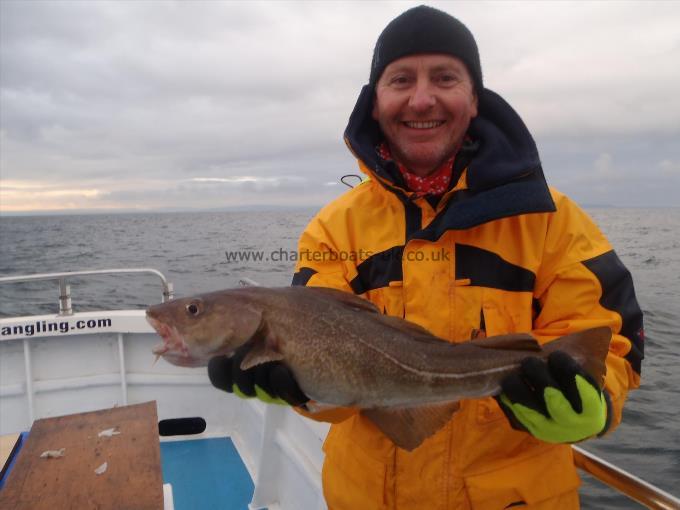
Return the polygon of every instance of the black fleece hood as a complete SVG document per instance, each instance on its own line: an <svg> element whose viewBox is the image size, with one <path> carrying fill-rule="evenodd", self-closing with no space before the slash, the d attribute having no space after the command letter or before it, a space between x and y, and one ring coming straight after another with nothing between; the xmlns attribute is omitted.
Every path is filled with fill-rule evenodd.
<svg viewBox="0 0 680 510"><path fill-rule="evenodd" d="M457 192L448 203L446 209L439 215L449 216L453 209L458 217L446 222L448 228L466 228L504 217L533 212L552 212L555 207L545 180L535 142L523 121L511 106L499 95L488 89L484 89L478 97L478 115L472 121L467 133L474 143L474 152L468 155L467 174L468 189ZM394 172L383 166L384 162L377 156L376 147L384 138L378 124L372 117L373 99L373 88L368 85L363 87L344 134L345 141L352 152L380 177L397 184Z"/></svg>

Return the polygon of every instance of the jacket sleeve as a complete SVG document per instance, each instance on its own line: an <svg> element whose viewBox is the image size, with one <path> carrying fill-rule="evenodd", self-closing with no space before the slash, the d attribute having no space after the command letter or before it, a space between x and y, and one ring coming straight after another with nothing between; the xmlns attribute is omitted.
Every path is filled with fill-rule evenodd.
<svg viewBox="0 0 680 510"><path fill-rule="evenodd" d="M548 341L556 337L577 331L604 325L609 326L614 333L606 363L605 389L611 400L612 412L609 418L609 431L620 423L622 411L628 391L639 386L644 337L642 313L636 299L631 276L605 238L587 214L566 197L556 194L557 210L550 219L545 241L544 256L537 278L534 296L536 308L533 333L541 341Z"/></svg>
<svg viewBox="0 0 680 510"><path fill-rule="evenodd" d="M302 234L298 246L298 258L293 278L292 285L311 286L333 288L351 293L352 289L347 278L348 270L343 260L342 253L336 245L335 241L322 220L317 216L311 222ZM317 412L310 412L296 407L295 411L307 417L319 421L338 423L347 419L356 413L357 409L347 408L335 408Z"/></svg>
<svg viewBox="0 0 680 510"><path fill-rule="evenodd" d="M344 252L336 246L336 242L322 219L318 215L310 223L302 234L298 244L298 257L293 278L292 285L325 287L338 289L348 292L352 292L347 276L349 271L346 266Z"/></svg>

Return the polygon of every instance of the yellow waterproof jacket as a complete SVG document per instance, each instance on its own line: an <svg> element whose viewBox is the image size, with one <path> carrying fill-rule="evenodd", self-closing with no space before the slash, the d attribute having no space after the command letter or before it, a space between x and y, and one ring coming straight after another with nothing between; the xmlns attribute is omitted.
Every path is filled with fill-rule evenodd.
<svg viewBox="0 0 680 510"><path fill-rule="evenodd" d="M634 294L631 277L595 224L573 201L546 186L534 142L520 118L501 98L487 89L480 97L480 116L473 121L468 133L472 140L457 157L454 173L457 184L435 205L406 191L393 164L380 160L374 150L381 136L370 116L371 90L363 90L346 131L346 140L368 179L321 210L302 234L294 284L337 288L364 296L388 314L405 318L452 342L465 342L483 329L488 336L529 331L542 342L589 327L609 325L615 333L607 362L606 389L611 399L610 429L618 424L628 390L638 386L642 351L642 315ZM527 433L513 430L494 399L466 400L448 424L411 453L398 448L369 421L350 408L315 416L334 423L324 444L326 458L323 470L324 494L330 510L397 509L501 509L528 506L532 508L577 508L579 480L574 469L570 446L543 443Z"/></svg>

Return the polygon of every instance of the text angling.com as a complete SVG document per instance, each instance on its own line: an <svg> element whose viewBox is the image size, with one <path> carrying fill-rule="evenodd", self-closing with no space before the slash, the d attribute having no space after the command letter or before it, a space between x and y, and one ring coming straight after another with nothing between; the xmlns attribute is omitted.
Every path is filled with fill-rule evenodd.
<svg viewBox="0 0 680 510"><path fill-rule="evenodd" d="M17 335L32 336L37 333L42 333L51 332L64 334L72 330L95 329L111 327L113 321L109 318L102 318L98 319L82 319L74 321L63 320L61 321L49 321L45 320L28 323L2 327L0 331L0 336Z"/></svg>

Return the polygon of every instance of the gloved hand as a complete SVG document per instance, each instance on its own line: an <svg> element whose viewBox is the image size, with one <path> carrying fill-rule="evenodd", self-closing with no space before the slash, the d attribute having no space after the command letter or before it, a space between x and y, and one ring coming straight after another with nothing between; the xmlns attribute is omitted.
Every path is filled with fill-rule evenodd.
<svg viewBox="0 0 680 510"><path fill-rule="evenodd" d="M255 397L267 403L272 403L282 405L301 406L309 400L299 387L290 369L282 362L274 361L261 364L246 370L241 370L240 366L243 359L251 347L248 343L235 351L231 358L224 356L215 357L210 360L208 366L208 373L211 383L217 388L234 394L242 398L250 398Z"/></svg>
<svg viewBox="0 0 680 510"><path fill-rule="evenodd" d="M547 362L534 357L523 360L521 364L521 372L507 377L501 382L502 392L497 399L514 429L527 431L535 437L549 443L574 443L606 432L610 422L611 404L607 395L571 356L561 351L555 351L549 355Z"/></svg>

